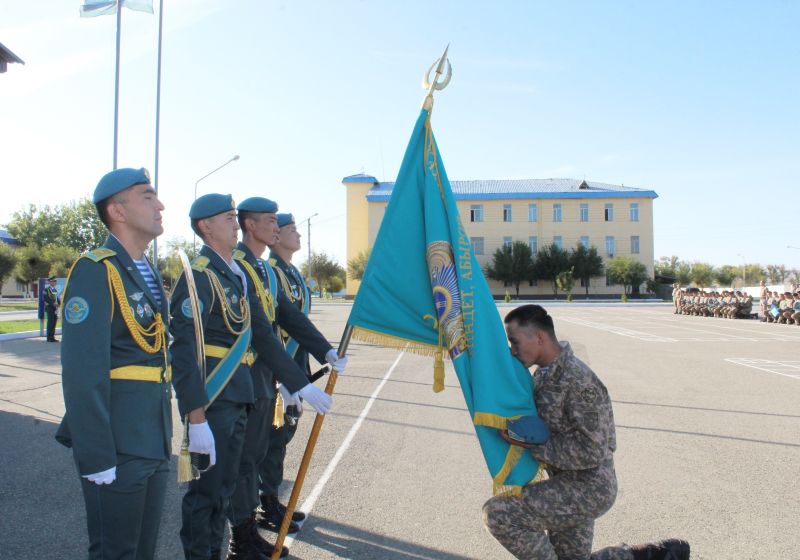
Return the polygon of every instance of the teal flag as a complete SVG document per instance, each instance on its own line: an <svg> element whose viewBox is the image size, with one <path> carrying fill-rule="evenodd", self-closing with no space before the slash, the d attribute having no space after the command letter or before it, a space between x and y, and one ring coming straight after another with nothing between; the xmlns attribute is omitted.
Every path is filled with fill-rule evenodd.
<svg viewBox="0 0 800 560"><path fill-rule="evenodd" d="M429 110L423 109L416 123L348 321L356 338L384 345L437 356L434 372L434 391L444 390L444 375L440 358L447 351L457 375L492 479L494 493L517 494L525 484L538 480L539 466L530 453L520 447L510 445L498 435L509 420L536 413L533 397L533 380L528 370L510 354L503 324L481 269L473 254L470 241L461 224L458 211L432 131Z"/></svg>

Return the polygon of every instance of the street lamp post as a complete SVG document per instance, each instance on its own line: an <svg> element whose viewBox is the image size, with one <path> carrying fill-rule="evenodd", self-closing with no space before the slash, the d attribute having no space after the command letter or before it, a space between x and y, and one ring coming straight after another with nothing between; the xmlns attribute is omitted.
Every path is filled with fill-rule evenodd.
<svg viewBox="0 0 800 560"><path fill-rule="evenodd" d="M234 156L221 165L205 175L200 178L195 182L194 189L194 200L198 199L197 198L197 189L199 182L200 182L218 171L232 162L236 161L241 157L238 155L234 155ZM196 233L193 236L193 249L196 254Z"/></svg>
<svg viewBox="0 0 800 560"><path fill-rule="evenodd" d="M743 284L742 289L746 288L746 262L743 255L742 254L738 254L738 256L742 258L743 262L742 268L743 278Z"/></svg>
<svg viewBox="0 0 800 560"><path fill-rule="evenodd" d="M309 281L313 278L312 273L311 248L311 233L310 235L311 227L311 219L319 215L316 213L303 220L301 223L307 222L307 235L308 265L308 273Z"/></svg>

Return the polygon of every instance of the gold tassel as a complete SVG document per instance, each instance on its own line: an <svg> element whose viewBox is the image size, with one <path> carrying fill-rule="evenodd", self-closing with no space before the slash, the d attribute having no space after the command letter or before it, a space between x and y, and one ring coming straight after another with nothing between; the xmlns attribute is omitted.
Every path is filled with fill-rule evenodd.
<svg viewBox="0 0 800 560"><path fill-rule="evenodd" d="M445 387L444 382L445 377L444 370L443 350L439 348L434 357L434 378L433 391L437 393L443 391Z"/></svg>
<svg viewBox="0 0 800 560"><path fill-rule="evenodd" d="M178 467L177 471L178 477L178 483L188 482L194 479L192 469L190 454L188 448L189 443L188 428L188 414L184 424L184 434L178 461Z"/></svg>
<svg viewBox="0 0 800 560"><path fill-rule="evenodd" d="M276 428L281 428L284 424L284 402L281 394L277 392L276 398L273 419L273 426Z"/></svg>

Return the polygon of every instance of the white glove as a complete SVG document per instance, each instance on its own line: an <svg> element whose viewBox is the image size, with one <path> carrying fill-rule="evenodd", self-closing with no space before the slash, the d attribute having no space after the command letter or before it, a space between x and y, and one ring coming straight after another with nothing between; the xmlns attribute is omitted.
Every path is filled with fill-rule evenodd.
<svg viewBox="0 0 800 560"><path fill-rule="evenodd" d="M312 384L309 383L297 392L294 396L298 395L307 401L318 413L323 414L327 413L330 409L333 401L331 396L326 393Z"/></svg>
<svg viewBox="0 0 800 560"><path fill-rule="evenodd" d="M284 415L289 406L294 406L298 409L298 413L302 413L302 401L296 394L292 394L287 390L283 384L279 384L278 387L283 401Z"/></svg>
<svg viewBox="0 0 800 560"><path fill-rule="evenodd" d="M116 466L111 468L104 471L88 475L83 475L83 477L94 483L98 485L111 484L116 478Z"/></svg>
<svg viewBox="0 0 800 560"><path fill-rule="evenodd" d="M210 455L210 461L209 466L213 466L216 461L216 457L214 437L211 431L207 421L197 424L189 423L189 445L188 450L194 453Z"/></svg>
<svg viewBox="0 0 800 560"><path fill-rule="evenodd" d="M326 354L325 358L328 364L329 364L340 374L344 373L349 359L345 356L339 358L337 350L331 348Z"/></svg>

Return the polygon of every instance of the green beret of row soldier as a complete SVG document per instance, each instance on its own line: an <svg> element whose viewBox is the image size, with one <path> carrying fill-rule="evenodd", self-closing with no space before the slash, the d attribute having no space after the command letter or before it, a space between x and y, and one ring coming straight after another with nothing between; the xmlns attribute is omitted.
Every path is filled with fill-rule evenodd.
<svg viewBox="0 0 800 560"><path fill-rule="evenodd" d="M278 223L278 227L281 228L287 225L294 224L295 220L293 214L289 213L278 213L277 216Z"/></svg>
<svg viewBox="0 0 800 560"><path fill-rule="evenodd" d="M236 209L241 212L264 213L277 213L278 209L278 204L275 202L266 198L260 197L250 197L241 202Z"/></svg>
<svg viewBox="0 0 800 560"><path fill-rule="evenodd" d="M151 184L149 172L144 168L135 169L131 168L121 168L110 172L103 176L99 182L93 194L92 202L96 205L106 199L132 186L140 184Z"/></svg>

